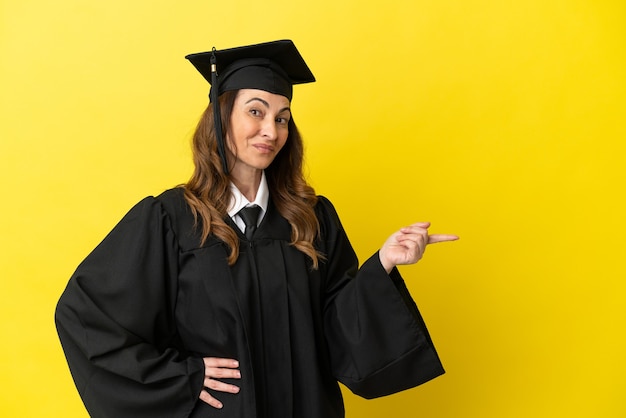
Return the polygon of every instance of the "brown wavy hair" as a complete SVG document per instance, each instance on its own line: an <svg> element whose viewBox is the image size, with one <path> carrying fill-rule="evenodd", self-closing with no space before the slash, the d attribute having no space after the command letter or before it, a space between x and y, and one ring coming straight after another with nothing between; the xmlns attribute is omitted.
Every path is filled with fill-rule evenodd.
<svg viewBox="0 0 626 418"><path fill-rule="evenodd" d="M239 239L236 233L225 221L231 196L230 185L230 175L224 174L218 152L213 117L213 105L209 104L202 116L194 134L192 142L193 158L195 169L189 181L183 185L185 198L190 206L197 224L202 226L201 242L204 243L211 234L224 242L230 249L228 264L233 265L239 256ZM322 257L313 246L313 242L319 233L319 222L315 214L314 207L317 202L317 197L313 189L305 180L302 169L304 148L302 139L292 117L288 125L288 137L286 143L265 172L271 199L278 211L291 225L291 244L310 258L314 269L318 269L318 261ZM225 134L230 128L230 117L238 91L227 91L218 98L221 111L222 130Z"/></svg>

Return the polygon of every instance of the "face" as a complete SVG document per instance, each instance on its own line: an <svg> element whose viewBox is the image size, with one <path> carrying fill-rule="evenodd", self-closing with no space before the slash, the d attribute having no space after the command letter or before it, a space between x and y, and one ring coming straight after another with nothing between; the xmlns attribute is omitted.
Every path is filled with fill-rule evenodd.
<svg viewBox="0 0 626 418"><path fill-rule="evenodd" d="M285 144L288 136L288 123L291 117L289 101L286 97L261 90L249 89L243 89L238 92L231 115L230 128L227 137L227 145L234 163L231 172L235 177L240 176L259 175L261 171L268 167Z"/></svg>

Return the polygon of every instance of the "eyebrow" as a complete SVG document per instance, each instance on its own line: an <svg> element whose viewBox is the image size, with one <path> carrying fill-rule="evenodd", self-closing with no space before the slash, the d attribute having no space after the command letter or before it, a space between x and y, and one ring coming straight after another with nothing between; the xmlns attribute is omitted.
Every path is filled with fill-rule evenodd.
<svg viewBox="0 0 626 418"><path fill-rule="evenodd" d="M257 97L254 97L250 99L244 104L248 104L254 101L258 101L262 103L266 108L269 108L270 107L269 103L265 100ZM286 107L282 109L277 113L281 113L285 111L289 111L290 113L290 107Z"/></svg>

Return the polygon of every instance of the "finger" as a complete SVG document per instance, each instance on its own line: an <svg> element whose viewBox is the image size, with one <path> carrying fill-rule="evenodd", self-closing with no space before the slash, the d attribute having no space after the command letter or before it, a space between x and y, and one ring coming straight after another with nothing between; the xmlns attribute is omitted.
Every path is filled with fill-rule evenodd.
<svg viewBox="0 0 626 418"><path fill-rule="evenodd" d="M199 398L206 403L215 408L220 409L223 407L223 404L218 400L209 394L206 390L202 390L200 394Z"/></svg>
<svg viewBox="0 0 626 418"><path fill-rule="evenodd" d="M238 369L220 368L216 368L210 367L205 369L205 376L212 378L230 378L237 379L241 378L241 374Z"/></svg>
<svg viewBox="0 0 626 418"><path fill-rule="evenodd" d="M209 357L205 357L203 360L206 368L222 368L220 367L229 368L235 368L239 367L239 363L237 360L224 358Z"/></svg>
<svg viewBox="0 0 626 418"><path fill-rule="evenodd" d="M402 247L408 250L412 250L418 248L424 248L428 243L428 236L407 236L397 239L397 245Z"/></svg>
<svg viewBox="0 0 626 418"><path fill-rule="evenodd" d="M225 379L241 379L241 372L237 369L212 368L207 368L205 371L205 376L212 378Z"/></svg>
<svg viewBox="0 0 626 418"><path fill-rule="evenodd" d="M401 228L400 231L404 233L409 232L413 232L421 230L426 230L431 226L430 222L419 222Z"/></svg>
<svg viewBox="0 0 626 418"><path fill-rule="evenodd" d="M454 241L459 239L460 238L456 235L448 234L432 234L434 235L429 235L428 242L428 244L438 243L441 242Z"/></svg>
<svg viewBox="0 0 626 418"><path fill-rule="evenodd" d="M404 244L409 241L412 241L422 243L428 243L428 231L424 229L419 228L410 231L408 230L399 234L396 237L396 242Z"/></svg>
<svg viewBox="0 0 626 418"><path fill-rule="evenodd" d="M204 381L204 386L210 389L221 392L233 393L237 393L241 390L238 386L229 384L210 378L206 378Z"/></svg>

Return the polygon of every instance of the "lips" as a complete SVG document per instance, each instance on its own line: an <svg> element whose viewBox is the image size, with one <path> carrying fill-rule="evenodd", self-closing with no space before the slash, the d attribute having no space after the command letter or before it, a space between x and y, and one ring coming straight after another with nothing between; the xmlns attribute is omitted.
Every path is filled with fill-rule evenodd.
<svg viewBox="0 0 626 418"><path fill-rule="evenodd" d="M260 143L261 144L253 144L252 146L260 152L263 153L270 153L274 152L274 146L268 144L264 144Z"/></svg>

